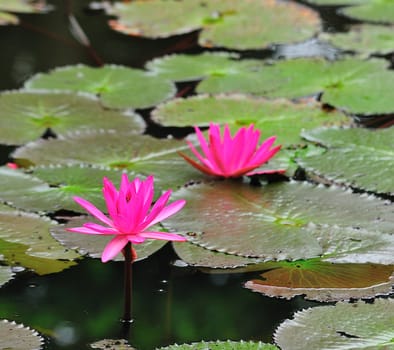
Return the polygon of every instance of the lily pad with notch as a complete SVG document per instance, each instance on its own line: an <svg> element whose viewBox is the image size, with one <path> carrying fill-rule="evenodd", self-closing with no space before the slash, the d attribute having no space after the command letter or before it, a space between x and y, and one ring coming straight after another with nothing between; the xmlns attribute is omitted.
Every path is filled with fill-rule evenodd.
<svg viewBox="0 0 394 350"><path fill-rule="evenodd" d="M111 111L103 109L96 98L90 96L86 96L67 93L37 92L18 90L0 94L0 139L2 143L13 145L19 145L40 138L49 129L56 134L63 134L69 131L96 130L102 129L117 130L128 130L140 133L145 129L145 124L142 117L130 111L124 112Z"/></svg>
<svg viewBox="0 0 394 350"><path fill-rule="evenodd" d="M323 128L304 132L303 135L307 140L320 143L328 148L326 152L318 156L312 155L300 155L296 161L310 173L337 183L369 191L385 194L394 195L394 180L392 176L394 172L394 127L385 129L370 130L362 128L338 129L334 128L328 129Z"/></svg>
<svg viewBox="0 0 394 350"><path fill-rule="evenodd" d="M172 97L176 91L175 86L168 80L145 71L121 66L111 65L95 68L79 64L80 65L62 67L53 70L48 73L40 73L35 75L25 83L25 88L33 91L38 89L51 90L57 90L71 92L83 92L93 94L98 96L103 106L110 108L120 109L131 108L135 109L151 107Z"/></svg>
<svg viewBox="0 0 394 350"><path fill-rule="evenodd" d="M308 346L312 349L373 349L382 348L390 349L393 347L394 331L392 326L394 323L394 299L390 298L386 299L377 299L372 303L367 303L360 300L356 303L340 302L332 306L320 306L300 311L295 314L293 319L284 321L277 329L274 336L275 342L279 345L282 350L301 350L305 349L305 339L308 338Z"/></svg>

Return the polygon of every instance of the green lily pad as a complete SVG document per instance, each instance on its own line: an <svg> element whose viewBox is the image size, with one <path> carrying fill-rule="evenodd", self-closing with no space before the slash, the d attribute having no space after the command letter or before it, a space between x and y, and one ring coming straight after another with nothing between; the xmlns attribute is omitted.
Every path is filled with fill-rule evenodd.
<svg viewBox="0 0 394 350"><path fill-rule="evenodd" d="M176 253L183 262L190 266L214 268L215 269L234 269L257 263L262 260L254 258L249 258L207 249L191 242L180 242L182 243L172 242L172 244ZM227 274L230 271L226 271Z"/></svg>
<svg viewBox="0 0 394 350"><path fill-rule="evenodd" d="M2 0L0 4L0 9L1 11L5 11L21 13L33 13L44 12L48 10L48 7L45 0L36 1L32 2L27 2L23 0Z"/></svg>
<svg viewBox="0 0 394 350"><path fill-rule="evenodd" d="M393 225L393 207L387 206L385 202L372 197L366 198L335 188L328 189L304 183L275 183L256 188L236 181L224 181L207 184L197 184L182 188L173 194L174 199L184 198L187 202L186 207L174 217L169 218L162 224L173 231L188 234L198 244L210 249L243 256L261 258L267 260L292 260L305 259L322 256L332 257L333 252L338 255L345 254L353 255L353 260L367 262L377 262L381 258L377 253L370 256L371 234L384 246L377 249L393 249L394 239L392 235ZM334 242L327 242L324 237L331 233ZM355 233L359 235L356 247L352 245ZM340 248L336 248L340 236L344 243Z"/></svg>
<svg viewBox="0 0 394 350"><path fill-rule="evenodd" d="M207 342L205 341L197 342L190 344L171 345L164 347L158 348L155 350L207 350L205 349L214 350L279 350L279 348L274 345L260 342L244 341L232 341L228 340L226 341L213 341Z"/></svg>
<svg viewBox="0 0 394 350"><path fill-rule="evenodd" d="M99 96L101 102L105 107L112 108L145 108L153 106L173 96L176 92L175 87L169 80L150 74L142 70L134 69L122 66L108 65L98 68L94 68L83 65L77 65L58 68L46 74L41 73L34 76L24 84L27 89L36 89L55 90L92 93Z"/></svg>
<svg viewBox="0 0 394 350"><path fill-rule="evenodd" d="M191 180L201 180L203 175L190 166L185 166L185 162L177 152L188 150L188 145L182 140L158 139L145 135L139 135L127 133L117 133L102 131L96 132L74 133L60 139L42 140L30 143L16 150L12 155L20 165L28 165L73 164L71 165L85 164L109 167L113 169L124 169L132 176L145 176L154 174L156 192L181 186Z"/></svg>
<svg viewBox="0 0 394 350"><path fill-rule="evenodd" d="M86 222L94 222L99 223L98 221L90 216L84 216L75 218L68 221L66 225L60 225L52 227L51 232L52 236L64 246L70 248L68 249L76 250L82 255L87 255L92 258L100 258L105 246L114 236L102 235L97 235L83 234L66 231L65 229L71 227L80 227ZM147 240L143 243L139 244L134 244L133 246L137 254L137 261L145 259L163 247L168 242L164 240ZM123 254L119 254L112 260L123 261L124 259ZM158 231L162 231L162 228L156 227Z"/></svg>
<svg viewBox="0 0 394 350"><path fill-rule="evenodd" d="M62 93L31 92L23 91L15 91L0 94L0 142L7 144L21 144L40 138L48 129L57 134L63 134L71 130L97 130L102 129L119 130L128 130L138 132L143 132L145 125L141 117L129 111L124 113L110 111L103 109L95 98L86 96Z"/></svg>
<svg viewBox="0 0 394 350"><path fill-rule="evenodd" d="M311 37L320 30L321 22L317 13L311 9L295 3L285 3L275 0L263 2L242 2L235 0L229 0L225 2L218 0L210 0L203 3L197 2L182 2L171 0L155 0L144 2L117 3L107 8L107 13L118 18L109 22L111 28L129 35L153 38L160 38L200 30L199 44L208 47L226 47L240 50L265 48L275 43L288 43L302 41Z"/></svg>
<svg viewBox="0 0 394 350"><path fill-rule="evenodd" d="M289 262L286 261L267 263L262 264L263 272L260 278L251 280L246 283L245 287L265 295L289 299L299 295L304 295L306 299L326 302L344 300L366 298L372 298L378 295L389 295L392 291L392 285L394 281L394 265L360 264L331 264L317 259Z"/></svg>
<svg viewBox="0 0 394 350"><path fill-rule="evenodd" d="M353 51L361 54L366 57L372 54L386 55L390 53L394 52L394 26L384 26L365 24L355 25L351 27L349 32L343 33L325 33L320 35L320 39L326 40L331 44L345 51Z"/></svg>
<svg viewBox="0 0 394 350"><path fill-rule="evenodd" d="M301 130L310 129L323 124L340 124L349 123L349 118L338 112L325 112L317 102L304 102L296 103L283 99L271 100L249 97L245 95L200 95L184 99L175 99L159 106L152 114L152 119L165 126L208 126L211 121L222 124L228 123L233 131L242 126L252 123L263 132L263 137L278 135L277 143L288 146L302 142L299 135Z"/></svg>
<svg viewBox="0 0 394 350"><path fill-rule="evenodd" d="M2 12L0 12L0 25L15 25L19 24L19 20L17 16L8 13Z"/></svg>
<svg viewBox="0 0 394 350"><path fill-rule="evenodd" d="M50 234L49 230L57 224L47 218L35 214L17 211L11 212L7 211L5 212L0 212L0 238L8 242L22 244L28 247L26 253L31 256L48 259L74 260L79 257L79 255L61 246ZM1 252L2 254L6 254L6 252Z"/></svg>
<svg viewBox="0 0 394 350"><path fill-rule="evenodd" d="M324 306L311 308L298 312L294 315L294 319L283 322L278 328L275 333L275 340L282 350L305 350L305 339L307 339L309 349L364 349L368 350L377 349L392 349L394 345L394 299L377 299L372 303L366 303L361 301L354 303L340 302L333 306Z"/></svg>
<svg viewBox="0 0 394 350"><path fill-rule="evenodd" d="M21 324L18 324L13 321L9 321L4 319L0 321L0 336L2 349L29 350L38 350L42 349L44 343L44 339L39 335L37 331L31 329Z"/></svg>
<svg viewBox="0 0 394 350"><path fill-rule="evenodd" d="M394 3L389 0L370 0L366 1L364 0L359 0L359 6L352 6L347 8L341 9L341 13L347 16L358 20L374 22L387 23L394 23Z"/></svg>
<svg viewBox="0 0 394 350"><path fill-rule="evenodd" d="M72 266L76 265L76 261L66 260L50 259L46 258L36 257L29 254L29 246L25 244L13 243L6 240L0 239L0 254L3 256L5 263L11 266L20 268L21 267L33 270L36 274L41 275L45 275L60 272Z"/></svg>
<svg viewBox="0 0 394 350"><path fill-rule="evenodd" d="M63 209L71 210L81 212L81 207L73 201L72 196L82 196L93 203L103 210L107 207L103 204L102 189L102 181L104 176L108 178L115 184L119 184L122 172L119 170L88 166L59 166L39 167L30 169L31 175L22 171L0 167L0 184L4 189L0 194L0 199L17 208L37 212L52 212Z"/></svg>
<svg viewBox="0 0 394 350"><path fill-rule="evenodd" d="M103 339L90 344L90 348L94 349L109 350L135 350L133 347L128 344L127 340L123 339Z"/></svg>
<svg viewBox="0 0 394 350"><path fill-rule="evenodd" d="M328 147L326 153L316 156L315 155L305 156L300 155L297 162L309 172L334 182L339 183L369 191L389 194L394 196L394 180L392 176L394 172L394 127L376 130L373 131L361 128L343 129L317 129L313 131L306 132L302 135L309 140L318 142Z"/></svg>
<svg viewBox="0 0 394 350"><path fill-rule="evenodd" d="M0 287L2 286L14 278L14 274L15 275L11 268L7 266L0 266Z"/></svg>

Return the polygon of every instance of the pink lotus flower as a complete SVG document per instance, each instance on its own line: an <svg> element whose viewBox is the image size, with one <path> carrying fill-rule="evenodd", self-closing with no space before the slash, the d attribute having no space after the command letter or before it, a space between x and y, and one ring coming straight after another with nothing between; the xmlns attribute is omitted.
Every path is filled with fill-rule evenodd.
<svg viewBox="0 0 394 350"><path fill-rule="evenodd" d="M188 141L189 146L199 161L199 163L181 152L180 155L193 166L206 174L227 178L235 178L244 175L250 176L255 174L282 173L286 170L264 170L252 172L252 170L259 167L270 159L280 150L281 145L271 148L277 137L272 136L267 139L259 146L260 130L254 128L253 123L248 127L243 127L238 130L236 134L232 137L227 123L224 127L223 138L221 135L219 124L210 123L208 134L209 134L209 142L207 142L199 128L195 126L195 130L204 156L199 153L190 141Z"/></svg>
<svg viewBox="0 0 394 350"><path fill-rule="evenodd" d="M84 199L79 197L74 197L74 200L92 215L107 226L104 226L90 222L86 223L81 227L69 228L68 231L86 234L111 235L116 236L106 245L101 258L102 262L106 262L112 259L120 252L124 249L128 242L136 244L142 243L147 239L155 239L177 241L185 241L186 239L179 235L170 233L153 231L147 230L153 225L165 219L179 211L185 204L185 200L178 200L166 206L171 194L171 189L164 193L155 203L151 209L151 206L154 194L153 176L149 176L144 182L137 178L130 182L126 174L123 174L119 190L119 192L107 178L103 179L104 186L103 193L110 218L105 215L91 203Z"/></svg>

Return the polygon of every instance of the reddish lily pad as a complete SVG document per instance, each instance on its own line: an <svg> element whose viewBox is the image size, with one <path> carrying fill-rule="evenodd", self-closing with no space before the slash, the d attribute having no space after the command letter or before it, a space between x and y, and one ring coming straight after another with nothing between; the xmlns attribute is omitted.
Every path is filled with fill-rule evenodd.
<svg viewBox="0 0 394 350"><path fill-rule="evenodd" d="M35 90L36 89L55 90L92 93L99 96L101 102L105 107L112 108L145 108L153 106L173 96L176 91L174 86L169 80L158 77L141 70L120 66L108 65L98 68L94 68L83 65L77 65L58 68L46 74L41 73L34 76L24 84L26 88Z"/></svg>
<svg viewBox="0 0 394 350"><path fill-rule="evenodd" d="M157 122L167 126L208 126L211 121L222 124L228 124L233 131L242 126L252 123L263 132L263 137L277 135L277 142L286 146L302 142L299 135L302 130L310 129L323 124L343 124L351 121L340 112L327 112L322 109L320 104L313 101L308 101L296 103L284 99L270 100L237 94L235 95L200 95L184 99L175 99L159 106L153 111L152 118Z"/></svg>
<svg viewBox="0 0 394 350"><path fill-rule="evenodd" d="M268 296L279 297L289 299L299 295L305 295L306 299L321 301L334 301L365 298L372 298L378 295L389 295L392 291L392 285L394 281L394 265L362 264L334 264L325 262L317 259L289 262L285 261L261 264L263 271L260 278L251 280L246 283L245 287Z"/></svg>
<svg viewBox="0 0 394 350"><path fill-rule="evenodd" d="M87 255L92 258L100 258L105 246L113 236L103 235L95 235L83 234L66 231L66 228L82 226L85 222L98 222L97 220L89 216L84 216L71 219L66 225L61 225L52 227L51 232L52 236L64 246L77 251L82 255ZM137 254L137 259L136 261L145 259L163 247L168 242L163 240L147 240L141 244L134 244L133 246ZM112 260L123 261L124 259L123 254L119 254Z"/></svg>
<svg viewBox="0 0 394 350"><path fill-rule="evenodd" d="M275 0L260 2L229 0L225 2L218 0L210 0L203 3L197 2L182 2L171 0L154 0L125 3L117 3L107 8L108 14L118 17L118 20L110 20L109 24L113 29L129 35L153 38L167 37L173 35L201 30L199 42L202 46L211 47L227 47L241 50L250 49L259 49L267 47L275 43L287 43L304 40L311 37L320 30L321 22L318 14L309 8L293 3L285 3Z"/></svg>
<svg viewBox="0 0 394 350"><path fill-rule="evenodd" d="M35 350L41 350L44 343L44 339L39 335L37 331L31 329L21 324L18 324L13 321L4 320L0 320L0 336L2 349Z"/></svg>
<svg viewBox="0 0 394 350"><path fill-rule="evenodd" d="M257 188L235 181L223 181L209 184L197 184L183 188L174 193L173 197L186 199L188 205L174 217L168 219L163 225L173 231L188 234L194 242L207 248L241 256L261 258L267 260L291 260L306 259L321 256L331 257L343 254L347 255L349 261L380 262L379 250L393 250L394 239L392 235L393 225L393 208L377 198L365 198L337 188L328 189L296 182L270 184ZM382 245L374 248L375 254L370 255L371 235ZM356 234L358 238L357 246L351 245ZM345 243L336 248L340 240ZM325 240L328 234L332 241Z"/></svg>
<svg viewBox="0 0 394 350"><path fill-rule="evenodd" d="M394 127L385 129L371 130L359 128L343 129L317 129L313 131L306 132L302 135L309 140L325 145L328 148L326 152L318 156L312 155L300 155L297 162L310 173L337 183L343 184L365 190L394 195L394 180L392 176L394 172Z"/></svg>
<svg viewBox="0 0 394 350"><path fill-rule="evenodd" d="M368 303L360 301L356 303L340 302L332 306L323 306L311 308L297 312L292 320L286 320L279 326L274 335L275 341L282 350L305 350L305 339L307 339L309 349L392 349L394 344L394 331L393 327L394 321L394 299L388 299L377 299L372 303Z"/></svg>
<svg viewBox="0 0 394 350"><path fill-rule="evenodd" d="M145 125L143 119L138 115L130 111L121 113L122 112L109 111L102 108L96 98L73 94L41 92L14 91L0 94L0 142L7 144L22 144L39 138L49 129L56 134L63 134L72 130L97 130L102 129L119 130L128 130L138 132L143 132Z"/></svg>

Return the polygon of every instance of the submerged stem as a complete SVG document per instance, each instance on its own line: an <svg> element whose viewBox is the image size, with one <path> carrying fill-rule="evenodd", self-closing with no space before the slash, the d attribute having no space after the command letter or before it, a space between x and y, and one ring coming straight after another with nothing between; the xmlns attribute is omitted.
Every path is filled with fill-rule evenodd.
<svg viewBox="0 0 394 350"><path fill-rule="evenodd" d="M125 322L132 322L131 311L132 288L132 266L133 260L132 249L132 245L129 241L124 249L125 264L124 271L124 294L125 298L124 307L124 313L122 321Z"/></svg>

